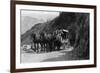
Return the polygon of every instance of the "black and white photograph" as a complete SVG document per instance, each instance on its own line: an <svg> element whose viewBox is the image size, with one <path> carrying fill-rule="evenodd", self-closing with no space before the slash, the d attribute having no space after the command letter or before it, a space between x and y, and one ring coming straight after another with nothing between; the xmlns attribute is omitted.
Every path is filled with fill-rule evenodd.
<svg viewBox="0 0 100 73"><path fill-rule="evenodd" d="M67 69L76 68L95 67L96 65L96 7L91 5L81 5L67 4L53 3L33 2L23 2L17 1L19 2L15 2L12 4L11 23L11 70L12 72L35 71L50 70Z"/></svg>
<svg viewBox="0 0 100 73"><path fill-rule="evenodd" d="M75 12L68 12L52 11L48 11L30 10L22 10L24 9L20 10L20 15L21 19L20 20L20 24L21 48L20 47L21 53L21 63L26 63L43 62L50 62L55 61L53 62L60 61L64 61L81 60L88 60L89 58L89 36L89 30L90 26L89 21L89 13Z"/></svg>

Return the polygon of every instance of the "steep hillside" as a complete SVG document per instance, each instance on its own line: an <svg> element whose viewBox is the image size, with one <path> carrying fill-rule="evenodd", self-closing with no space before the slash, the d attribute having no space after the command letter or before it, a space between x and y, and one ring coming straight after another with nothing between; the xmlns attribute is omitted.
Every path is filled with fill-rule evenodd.
<svg viewBox="0 0 100 73"><path fill-rule="evenodd" d="M69 34L70 44L75 48L72 52L74 55L75 57L75 55L79 57L89 58L89 13L63 13L65 12L61 13L59 17L52 26L52 27L56 27L56 28L60 29L64 28L62 29L68 29L69 30Z"/></svg>

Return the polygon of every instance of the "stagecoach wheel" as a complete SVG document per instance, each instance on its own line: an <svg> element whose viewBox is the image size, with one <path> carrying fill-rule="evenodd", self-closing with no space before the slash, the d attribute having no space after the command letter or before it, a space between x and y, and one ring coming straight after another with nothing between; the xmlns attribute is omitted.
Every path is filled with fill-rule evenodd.
<svg viewBox="0 0 100 73"><path fill-rule="evenodd" d="M67 48L70 48L70 42L67 43Z"/></svg>
<svg viewBox="0 0 100 73"><path fill-rule="evenodd" d="M64 44L59 48L62 50L64 50L66 45Z"/></svg>

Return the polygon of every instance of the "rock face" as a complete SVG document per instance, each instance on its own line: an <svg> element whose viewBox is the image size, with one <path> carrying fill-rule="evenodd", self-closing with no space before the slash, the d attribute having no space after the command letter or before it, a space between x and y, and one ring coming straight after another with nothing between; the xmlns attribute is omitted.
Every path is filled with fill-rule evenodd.
<svg viewBox="0 0 100 73"><path fill-rule="evenodd" d="M39 23L37 24L25 33L22 35L21 36L21 43L24 44L30 44L31 42L30 34L34 32L35 33L38 35L39 33L43 32L50 33L56 30L57 29L65 29L69 30L69 37L71 46L74 46L74 50L72 51L73 55L77 55L75 56L84 58L89 59L89 13L75 13L67 12L64 12L60 13L60 15L54 19L46 22L44 23Z"/></svg>

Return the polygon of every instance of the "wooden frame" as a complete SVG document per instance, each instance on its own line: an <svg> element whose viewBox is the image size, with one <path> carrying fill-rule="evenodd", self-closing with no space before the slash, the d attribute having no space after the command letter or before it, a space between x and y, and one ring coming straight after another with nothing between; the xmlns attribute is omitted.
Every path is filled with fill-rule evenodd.
<svg viewBox="0 0 100 73"><path fill-rule="evenodd" d="M16 72L22 72L33 71L37 71L52 70L67 69L84 68L96 67L96 6L90 5L85 5L71 4L66 4L56 3L52 3L38 2L32 2L28 1L30 2L26 1L11 1L11 39L10 37L11 41L11 63L10 61L11 65L11 73ZM94 24L93 22L94 26L94 43L93 41L94 45L94 54L93 59L94 57L93 64L78 65L70 66L59 66L55 67L57 66L53 67L47 67L33 68L29 68L17 69L16 66L16 7L17 3L19 5L35 5L44 6L59 7L65 7L66 8L67 7L74 8L93 9L94 10L93 14L94 12Z"/></svg>

